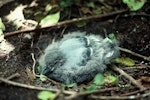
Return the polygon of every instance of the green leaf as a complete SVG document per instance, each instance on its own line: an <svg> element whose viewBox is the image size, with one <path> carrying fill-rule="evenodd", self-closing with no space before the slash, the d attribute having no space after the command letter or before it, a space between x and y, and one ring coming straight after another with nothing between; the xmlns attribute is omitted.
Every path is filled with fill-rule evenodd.
<svg viewBox="0 0 150 100"><path fill-rule="evenodd" d="M86 25L86 22L84 21L80 21L82 22L77 22L76 25L78 27L82 27Z"/></svg>
<svg viewBox="0 0 150 100"><path fill-rule="evenodd" d="M112 85L118 85L118 78L112 75L108 76L108 77Z"/></svg>
<svg viewBox="0 0 150 100"><path fill-rule="evenodd" d="M98 14L96 15L102 14L102 9L100 8L96 8L98 9L94 9L94 13Z"/></svg>
<svg viewBox="0 0 150 100"><path fill-rule="evenodd" d="M39 98L37 99L44 100L53 100L56 96L56 94L49 91L42 91L40 92L39 92L37 97Z"/></svg>
<svg viewBox="0 0 150 100"><path fill-rule="evenodd" d="M22 25L22 24L19 20L15 20L13 23L16 29L19 29Z"/></svg>
<svg viewBox="0 0 150 100"><path fill-rule="evenodd" d="M82 86L79 90L80 94L82 92L85 92L85 90Z"/></svg>
<svg viewBox="0 0 150 100"><path fill-rule="evenodd" d="M117 58L116 57L115 62L126 66L134 66L135 64L134 60L131 59L127 57L123 57L119 58Z"/></svg>
<svg viewBox="0 0 150 100"><path fill-rule="evenodd" d="M132 84L129 83L125 84L125 87L131 87L131 85Z"/></svg>
<svg viewBox="0 0 150 100"><path fill-rule="evenodd" d="M123 0L123 3L127 4L127 5L130 9L132 11L136 11L142 8L144 4L145 4L147 0Z"/></svg>
<svg viewBox="0 0 150 100"><path fill-rule="evenodd" d="M86 91L91 92L95 91L97 89L97 85L96 84L92 84L92 85L88 87Z"/></svg>
<svg viewBox="0 0 150 100"><path fill-rule="evenodd" d="M78 83L71 83L73 84L69 84L65 85L67 84L62 84L62 86L70 88L78 85L76 84Z"/></svg>
<svg viewBox="0 0 150 100"><path fill-rule="evenodd" d="M98 73L94 78L94 82L92 83L95 83L97 85L102 85L104 82L104 76L102 74Z"/></svg>
<svg viewBox="0 0 150 100"><path fill-rule="evenodd" d="M52 5L51 4L47 4L45 10L48 11L52 10Z"/></svg>
<svg viewBox="0 0 150 100"><path fill-rule="evenodd" d="M44 82L45 80L46 82L47 78L45 75L41 74L40 75L40 80Z"/></svg>
<svg viewBox="0 0 150 100"><path fill-rule="evenodd" d="M38 66L36 67L38 72L41 73L42 71L42 67L40 66Z"/></svg>
<svg viewBox="0 0 150 100"><path fill-rule="evenodd" d="M5 29L5 25L3 23L1 17L0 20L0 30L4 31Z"/></svg>
<svg viewBox="0 0 150 100"><path fill-rule="evenodd" d="M88 3L87 2L87 7L89 7L94 8L95 6L94 2L93 1Z"/></svg>
<svg viewBox="0 0 150 100"><path fill-rule="evenodd" d="M4 35L2 29L0 29L0 36L3 36Z"/></svg>
<svg viewBox="0 0 150 100"><path fill-rule="evenodd" d="M42 11L35 11L34 14L35 18L37 21L41 21L41 20L44 16Z"/></svg>
<svg viewBox="0 0 150 100"><path fill-rule="evenodd" d="M48 15L44 18L41 20L40 24L42 27L45 26L49 26L55 24L59 21L60 17L60 12L59 12L52 14Z"/></svg>
<svg viewBox="0 0 150 100"><path fill-rule="evenodd" d="M109 39L114 40L115 38L115 37L114 33L111 33L108 35Z"/></svg>
<svg viewBox="0 0 150 100"><path fill-rule="evenodd" d="M60 4L61 7L67 7L72 6L73 2L73 0L68 0L64 1L61 1Z"/></svg>
<svg viewBox="0 0 150 100"><path fill-rule="evenodd" d="M118 82L118 77L111 74L113 73L110 71L106 71L105 74L105 83L108 84L112 85L115 86L113 85L118 86L119 80Z"/></svg>

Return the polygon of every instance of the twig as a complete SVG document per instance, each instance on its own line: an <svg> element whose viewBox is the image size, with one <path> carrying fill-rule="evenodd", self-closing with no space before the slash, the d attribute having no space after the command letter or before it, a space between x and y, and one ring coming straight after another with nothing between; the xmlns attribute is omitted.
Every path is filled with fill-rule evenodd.
<svg viewBox="0 0 150 100"><path fill-rule="evenodd" d="M16 73L6 78L8 79L9 80L10 80L17 77L20 77L20 74L18 73Z"/></svg>
<svg viewBox="0 0 150 100"><path fill-rule="evenodd" d="M99 96L93 95L89 96L93 99L100 100L113 100L111 99L116 100L131 100L132 99L133 100L142 98L143 99L146 97L150 96L150 91L146 93L141 95L137 95L125 96Z"/></svg>
<svg viewBox="0 0 150 100"><path fill-rule="evenodd" d="M17 77L20 77L20 74L18 73L16 73L6 78L8 80L10 80ZM1 81L0 83L2 83Z"/></svg>
<svg viewBox="0 0 150 100"><path fill-rule="evenodd" d="M14 0L2 0L4 1L1 0L0 3L0 8L4 5L11 2L16 1Z"/></svg>
<svg viewBox="0 0 150 100"><path fill-rule="evenodd" d="M128 96L133 95L138 93L143 92L149 89L147 88L146 88L142 90L139 90L127 93L120 95L123 96Z"/></svg>
<svg viewBox="0 0 150 100"><path fill-rule="evenodd" d="M134 13L131 12L130 14L126 14L121 16L122 17L128 17L141 16L146 17L150 17L150 15L142 12L143 13L136 13L132 12Z"/></svg>
<svg viewBox="0 0 150 100"><path fill-rule="evenodd" d="M62 31L60 36L62 37L67 27L68 26L65 26Z"/></svg>
<svg viewBox="0 0 150 100"><path fill-rule="evenodd" d="M135 85L140 89L142 90L145 89L142 85L137 82L136 81L134 78L129 75L119 68L117 66L113 65L111 68L116 71L120 73L122 75L123 75L128 79Z"/></svg>
<svg viewBox="0 0 150 100"><path fill-rule="evenodd" d="M148 67L144 66L136 66L134 67L125 67L121 69L126 70L139 69L146 69Z"/></svg>
<svg viewBox="0 0 150 100"><path fill-rule="evenodd" d="M114 19L115 24L119 18L123 18L132 17L138 16L143 17L150 17L150 15L142 12L143 13L136 13L132 12L134 13L130 12L132 13L121 15L116 16L115 21Z"/></svg>
<svg viewBox="0 0 150 100"><path fill-rule="evenodd" d="M54 100L65 100L64 96L64 92L62 91L64 91L64 87L62 85L60 90L56 95L56 96Z"/></svg>
<svg viewBox="0 0 150 100"><path fill-rule="evenodd" d="M60 85L60 83L53 80L47 77L47 80L53 84L54 84L58 86Z"/></svg>
<svg viewBox="0 0 150 100"><path fill-rule="evenodd" d="M80 93L73 94L65 99L67 100L71 100L76 98L80 96L85 96L98 93L109 91L114 90L119 90L119 87L115 87L111 88L108 88L104 89L96 90L92 92L87 92L89 91Z"/></svg>
<svg viewBox="0 0 150 100"><path fill-rule="evenodd" d="M10 84L11 85L20 87L29 89L38 90L45 90L54 92L58 92L61 90L48 88L39 87L31 85L27 84L29 85L25 84L24 84L12 81L8 80L9 79L5 79L1 77L0 76L0 81L5 82L3 83ZM68 91L64 90L63 92L66 94L72 95L70 94L74 94L77 92Z"/></svg>
<svg viewBox="0 0 150 100"><path fill-rule="evenodd" d="M21 30L20 30L12 32L9 32L4 34L5 36L6 37L7 37L21 33L34 32L32 31L38 30L50 28L55 27L59 27L60 26L69 24L81 21L89 20L94 19L102 18L115 15L118 14L124 13L128 11L129 10L124 9L126 10L121 10L110 13L109 14L97 15L86 17L79 18L75 18L73 19L60 22L59 23L44 27L37 27L39 28L35 27L29 29Z"/></svg>
<svg viewBox="0 0 150 100"><path fill-rule="evenodd" d="M145 60L150 61L150 57L147 57L134 52L124 48L118 47L119 49L120 50L124 52L129 53L133 55L144 59Z"/></svg>

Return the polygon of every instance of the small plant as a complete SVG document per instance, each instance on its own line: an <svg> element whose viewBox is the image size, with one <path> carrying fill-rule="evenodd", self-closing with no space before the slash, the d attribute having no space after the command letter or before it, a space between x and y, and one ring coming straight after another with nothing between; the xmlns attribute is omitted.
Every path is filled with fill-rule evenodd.
<svg viewBox="0 0 150 100"><path fill-rule="evenodd" d="M64 0L66 1L61 1L60 4L62 7L68 7L72 5L73 4L73 0Z"/></svg>
<svg viewBox="0 0 150 100"><path fill-rule="evenodd" d="M125 66L134 66L135 64L134 60L131 59L127 57L120 57L122 58L117 58L116 57L115 62L121 64Z"/></svg>
<svg viewBox="0 0 150 100"><path fill-rule="evenodd" d="M53 100L56 96L56 94L51 92L52 91L42 91L40 92L39 92L37 96L39 100Z"/></svg>
<svg viewBox="0 0 150 100"><path fill-rule="evenodd" d="M5 29L5 25L3 23L1 17L0 19L0 35L4 33L3 32Z"/></svg>
<svg viewBox="0 0 150 100"><path fill-rule="evenodd" d="M127 5L131 11L136 11L142 8L146 2L148 0L123 0L123 3L127 4Z"/></svg>

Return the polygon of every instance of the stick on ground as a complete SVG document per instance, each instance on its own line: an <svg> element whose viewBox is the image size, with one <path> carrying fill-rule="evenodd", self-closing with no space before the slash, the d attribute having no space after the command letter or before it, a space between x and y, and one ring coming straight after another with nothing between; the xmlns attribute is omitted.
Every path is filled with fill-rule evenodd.
<svg viewBox="0 0 150 100"><path fill-rule="evenodd" d="M142 85L138 83L135 79L126 73L121 69L114 65L111 67L111 68L116 71L120 73L121 75L125 76L128 80L132 82L132 84L133 84L138 87L138 88L142 90L145 89Z"/></svg>

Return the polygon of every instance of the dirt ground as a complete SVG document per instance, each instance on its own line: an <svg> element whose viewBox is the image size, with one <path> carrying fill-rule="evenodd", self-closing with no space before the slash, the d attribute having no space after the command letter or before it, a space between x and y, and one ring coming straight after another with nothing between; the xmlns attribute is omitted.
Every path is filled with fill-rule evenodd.
<svg viewBox="0 0 150 100"><path fill-rule="evenodd" d="M33 59L31 55L31 53L33 53L36 61L39 56L44 48L51 42L53 38L58 39L62 37L61 34L65 27L65 31L63 34L67 33L67 32L80 30L81 31L85 31L88 33L99 34L103 36L105 36L110 33L114 33L116 37L119 41L120 43L120 47L122 47L130 50L142 55L149 57L150 55L150 17L142 14L137 15L139 14L132 15L130 11L129 13L122 14L113 16L107 18L99 19L88 20L87 25L81 28L77 28L74 24L42 30L29 33L30 34L34 34L32 38L32 39L25 38L25 34L29 34L28 33L24 33L6 37L6 40L13 45L14 45L15 49L8 55L0 58L0 77L7 78L12 75L16 73L20 74L21 75L10 80L20 83L42 87L51 88L55 89L56 88L60 89L60 87L55 85L56 84L48 83L44 83L38 78L33 78L31 72L32 74ZM40 90L24 88L17 86L10 85L3 82L0 82L0 100L37 100L37 94L38 94ZM129 57L135 61L136 63L134 67L119 67L122 69L136 80L140 81L143 86L147 88L150 88L150 81L145 82L141 81L144 77L149 77L150 79L150 62L147 61L143 59L130 54L129 53L121 52L121 56L124 56ZM101 92L101 95L106 96L118 96L139 90L136 86L132 85L134 86L128 87L121 87L117 90L113 90ZM122 76L119 79L119 83L122 84L130 83L127 79ZM82 96L77 99L85 100L83 99L89 99L88 96ZM150 92L150 91L146 90L146 91L139 92L138 95L143 94ZM140 11L149 14L147 10L144 9ZM150 95L144 98L144 100L148 100L150 99ZM37 67L36 69L36 73L39 74L37 71ZM38 63L36 63L36 68L38 65ZM75 88L79 89L81 86ZM67 89L72 91L74 89ZM106 88L108 87L104 87L102 88ZM114 88L116 87L111 87Z"/></svg>

